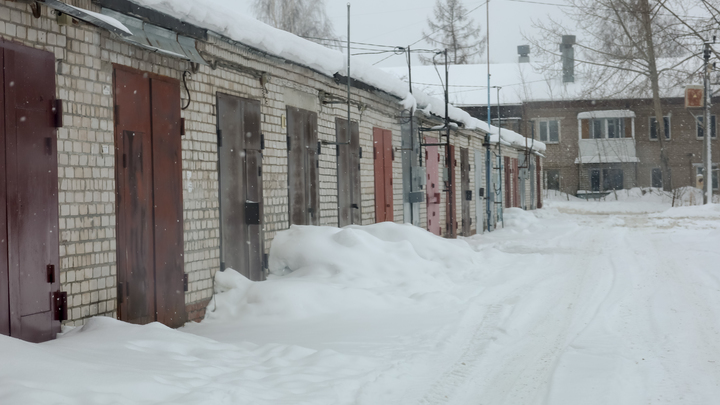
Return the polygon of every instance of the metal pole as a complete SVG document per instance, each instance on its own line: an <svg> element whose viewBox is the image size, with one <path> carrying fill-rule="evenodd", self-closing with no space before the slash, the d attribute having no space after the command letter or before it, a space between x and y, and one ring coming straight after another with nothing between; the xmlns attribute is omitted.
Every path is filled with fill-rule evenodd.
<svg viewBox="0 0 720 405"><path fill-rule="evenodd" d="M492 164L489 138L490 138L489 127L488 128L486 147L486 191L485 195L486 203L487 225L487 229L489 232L493 230L492 225L492 212L491 199L489 198L491 190L491 170ZM486 35L487 67L488 91L487 116L488 125L491 125L491 111L490 64L489 24L489 4L490 0L486 0Z"/></svg>
<svg viewBox="0 0 720 405"><path fill-rule="evenodd" d="M452 238L456 237L455 229L456 219L455 214L454 187L454 181L451 171L452 163L454 158L451 154L450 149L450 130L449 107L449 80L448 57L448 50L444 49L445 63L445 115L446 145L445 149L446 157L446 165L448 173L448 181L447 185L448 189L448 205L449 217L452 221L449 225L448 236Z"/></svg>
<svg viewBox="0 0 720 405"><path fill-rule="evenodd" d="M705 150L704 159L704 174L703 178L704 184L704 204L708 204L712 203L712 172L711 149L712 126L710 113L711 101L709 73L710 66L709 61L711 52L709 43L705 43L704 56L704 90L705 96L704 121L703 125L704 131L704 146Z"/></svg>
<svg viewBox="0 0 720 405"><path fill-rule="evenodd" d="M500 102L500 91L502 87L498 86L494 86L497 90L497 104L498 126L498 151L500 163L500 200L501 202L499 210L499 217L504 229L504 205L505 203L503 193L503 181L502 177L503 173L503 160L501 142L501 125Z"/></svg>

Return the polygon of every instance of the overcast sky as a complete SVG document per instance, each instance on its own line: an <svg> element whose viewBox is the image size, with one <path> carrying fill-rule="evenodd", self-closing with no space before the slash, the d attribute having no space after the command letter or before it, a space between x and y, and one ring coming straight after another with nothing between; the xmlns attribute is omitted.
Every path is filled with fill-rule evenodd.
<svg viewBox="0 0 720 405"><path fill-rule="evenodd" d="M427 29L427 18L432 15L435 0L352 0L351 5L351 41L396 46L404 46L414 43L423 37L422 31ZM552 4L564 4L564 0L490 0L490 58L492 62L511 62L517 60L517 46L525 44L521 32L532 33L531 19L542 19L549 14L557 17L561 16L561 7ZM347 0L325 0L328 14L333 23L337 35L345 38L347 30ZM462 0L468 10L476 9L469 14L485 33L487 14L485 0ZM403 55L390 57L376 66L403 66L407 64ZM367 62L374 63L388 56L389 54L358 56ZM239 6L247 8L249 13L252 0L238 0ZM413 47L419 48L430 47L423 41ZM367 52L363 50L354 50L352 53Z"/></svg>

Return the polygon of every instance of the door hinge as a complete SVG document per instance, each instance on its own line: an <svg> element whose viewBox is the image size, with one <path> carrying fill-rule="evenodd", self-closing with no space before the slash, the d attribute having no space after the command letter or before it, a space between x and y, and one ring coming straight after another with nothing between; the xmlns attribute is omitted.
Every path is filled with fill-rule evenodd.
<svg viewBox="0 0 720 405"><path fill-rule="evenodd" d="M114 108L115 121L116 120L118 120L120 107L119 105L115 105Z"/></svg>
<svg viewBox="0 0 720 405"><path fill-rule="evenodd" d="M124 301L124 284L123 282L119 282L117 286L117 296L118 304L122 304Z"/></svg>
<svg viewBox="0 0 720 405"><path fill-rule="evenodd" d="M180 134L181 136L185 136L186 135L185 124L185 118L181 118L180 121Z"/></svg>
<svg viewBox="0 0 720 405"><path fill-rule="evenodd" d="M57 129L63 127L63 107L62 100L56 99L52 102L53 117L54 119L54 125Z"/></svg>
<svg viewBox="0 0 720 405"><path fill-rule="evenodd" d="M373 147L373 159L376 160L377 158L377 149L374 145Z"/></svg>
<svg viewBox="0 0 720 405"><path fill-rule="evenodd" d="M58 291L51 294L54 306L54 320L62 322L68 319L67 296L67 292Z"/></svg>
<svg viewBox="0 0 720 405"><path fill-rule="evenodd" d="M359 158L362 159L362 147L360 147L358 151Z"/></svg>
<svg viewBox="0 0 720 405"><path fill-rule="evenodd" d="M55 266L52 264L48 264L46 268L47 276L47 282L51 284L55 284Z"/></svg>
<svg viewBox="0 0 720 405"><path fill-rule="evenodd" d="M261 133L260 136L260 149L263 150L265 149L265 138L264 133Z"/></svg>
<svg viewBox="0 0 720 405"><path fill-rule="evenodd" d="M291 137L289 135L285 138L287 139L287 150L291 150Z"/></svg>
<svg viewBox="0 0 720 405"><path fill-rule="evenodd" d="M217 145L218 147L222 147L222 130L218 129L217 130Z"/></svg>
<svg viewBox="0 0 720 405"><path fill-rule="evenodd" d="M184 272L183 279L183 290L184 292L188 292L189 290L189 274L185 273Z"/></svg>
<svg viewBox="0 0 720 405"><path fill-rule="evenodd" d="M123 154L122 157L122 162L123 168L127 168L127 154Z"/></svg>
<svg viewBox="0 0 720 405"><path fill-rule="evenodd" d="M258 166L258 177L262 177L262 166Z"/></svg>

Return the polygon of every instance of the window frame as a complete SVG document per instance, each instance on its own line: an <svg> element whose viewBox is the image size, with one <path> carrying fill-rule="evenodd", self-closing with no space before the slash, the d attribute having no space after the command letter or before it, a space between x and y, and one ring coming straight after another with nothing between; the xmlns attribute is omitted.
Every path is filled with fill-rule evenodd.
<svg viewBox="0 0 720 405"><path fill-rule="evenodd" d="M602 118L590 118L590 139L625 139L625 118L621 117L606 117ZM601 136L595 136L595 122L601 122ZM610 132L610 121L613 121L614 132L616 136L612 137L609 136Z"/></svg>
<svg viewBox="0 0 720 405"><path fill-rule="evenodd" d="M662 169L663 168L655 167L650 169L650 186L654 188L663 188ZM654 172L657 171L660 173L660 186L656 187L653 183L654 177Z"/></svg>
<svg viewBox="0 0 720 405"><path fill-rule="evenodd" d="M713 133L711 136L711 140L713 139L717 139L717 119L715 114L711 114L711 129L714 129ZM700 125L700 119L704 119L704 115L700 115L702 116L695 116L696 132L696 139L699 140L703 140L704 136L700 137L699 135ZM713 124L714 121L714 126Z"/></svg>
<svg viewBox="0 0 720 405"><path fill-rule="evenodd" d="M561 141L561 124L560 126L561 118L539 118L534 120L533 126L533 130L537 136L536 139L546 144L559 144ZM557 122L557 141L550 140L550 124L551 120ZM547 131L547 140L543 140L541 134L541 127L543 123L546 125Z"/></svg>
<svg viewBox="0 0 720 405"><path fill-rule="evenodd" d="M659 138L657 134L657 129L654 139L653 136L653 119L657 124L657 120L655 116L649 116L648 119L648 136L650 141L659 141ZM666 133L666 137L665 141L670 141L672 138L671 124L672 125L671 115L663 115L663 122L667 118ZM697 130L696 135L697 137Z"/></svg>

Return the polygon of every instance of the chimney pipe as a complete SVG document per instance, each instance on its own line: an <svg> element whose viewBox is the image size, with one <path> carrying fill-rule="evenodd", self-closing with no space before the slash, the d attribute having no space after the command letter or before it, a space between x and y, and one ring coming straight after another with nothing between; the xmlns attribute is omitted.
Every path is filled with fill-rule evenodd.
<svg viewBox="0 0 720 405"><path fill-rule="evenodd" d="M530 53L530 46L528 45L519 45L521 46L517 46L517 51L519 55L519 63L529 63L530 61L529 55Z"/></svg>
<svg viewBox="0 0 720 405"><path fill-rule="evenodd" d="M574 83L574 50L573 46L576 42L576 37L573 35L562 35L562 42L560 45L561 56L563 68L563 83Z"/></svg>

